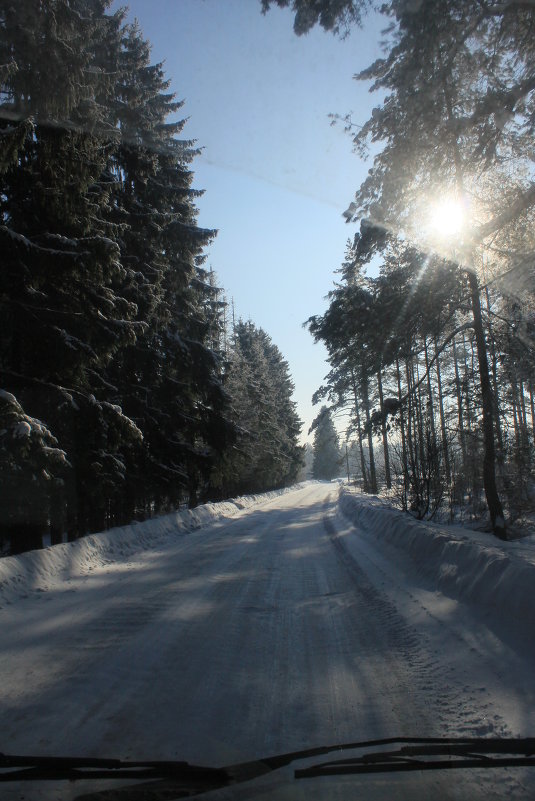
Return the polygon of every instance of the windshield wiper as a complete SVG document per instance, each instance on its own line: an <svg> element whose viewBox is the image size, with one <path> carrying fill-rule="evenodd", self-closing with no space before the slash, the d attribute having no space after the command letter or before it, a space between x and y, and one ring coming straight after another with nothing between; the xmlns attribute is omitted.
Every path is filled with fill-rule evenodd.
<svg viewBox="0 0 535 801"><path fill-rule="evenodd" d="M75 781L92 779L170 779L174 781L210 784L219 787L231 781L225 769L192 765L183 761L124 761L112 759L63 757L17 756L0 754L0 782L34 780L66 780Z"/></svg>
<svg viewBox="0 0 535 801"><path fill-rule="evenodd" d="M181 761L148 761L140 762L93 758L76 758L0 755L0 782L47 780L67 780L74 781L100 779L153 780L150 784L144 784L143 788L155 795L144 794L144 798L162 798L161 791L187 790L188 796L254 779L298 761L342 751L375 749L361 755L338 759L295 770L294 775L296 779L350 774L432 770L458 768L484 768L510 766L535 766L535 738L417 738L403 737L372 740L311 748L220 768L197 766ZM376 750L391 745L400 746L395 750ZM90 797L105 799L107 791Z"/></svg>
<svg viewBox="0 0 535 801"><path fill-rule="evenodd" d="M389 738L360 744L359 748L377 747L386 745L403 744L399 749L387 751L372 751L361 756L335 760L296 770L293 775L298 778L355 774L471 768L535 766L535 738L514 739L509 738Z"/></svg>

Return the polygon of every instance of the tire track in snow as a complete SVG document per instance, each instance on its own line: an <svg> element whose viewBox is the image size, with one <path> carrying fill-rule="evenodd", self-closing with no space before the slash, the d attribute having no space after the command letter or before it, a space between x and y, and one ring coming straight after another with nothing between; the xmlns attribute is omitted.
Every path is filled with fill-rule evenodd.
<svg viewBox="0 0 535 801"><path fill-rule="evenodd" d="M392 663L400 682L401 696L405 702L412 696L415 708L407 720L413 720L415 711L419 716L419 730L405 730L401 734L413 736L514 736L504 717L496 713L491 691L485 686L475 686L463 679L458 664L448 664L426 634L405 619L402 613L372 581L348 548L334 523L334 515L323 514L323 523L340 563L352 579L354 590L359 599L380 626L387 630L387 641L392 649ZM527 789L521 772L501 768L500 772L477 773L477 790L488 798L525 797ZM451 626L445 626L441 620L420 604L422 611L428 615L436 628L445 630L458 646L457 660L460 655L478 650ZM484 685L488 669L483 654L478 654L482 660L481 681ZM372 566L391 582L392 578L374 562ZM329 498L324 505L324 512L331 505ZM350 535L359 536L357 531L353 526ZM397 584L397 593L405 591ZM414 596L409 592L410 598L416 603ZM368 562L373 563L367 553Z"/></svg>
<svg viewBox="0 0 535 801"><path fill-rule="evenodd" d="M347 547L336 528L332 517L325 516L323 520L327 532L341 563L352 578L355 590L377 622L387 632L387 641L395 659L405 666L407 685L412 685L418 697L425 696L428 700L428 706L434 710L433 720L438 722L438 731L425 732L430 735L437 734L481 736L489 735L500 736L511 736L512 732L503 718L493 712L490 694L486 687L469 688L466 684L461 692L457 682L452 682L449 675L455 671L455 666L445 664L445 660L430 652L426 635L405 620L400 612L384 593L377 589ZM471 648L456 631L450 628L448 633L456 639L460 649ZM428 612L439 627L445 624Z"/></svg>

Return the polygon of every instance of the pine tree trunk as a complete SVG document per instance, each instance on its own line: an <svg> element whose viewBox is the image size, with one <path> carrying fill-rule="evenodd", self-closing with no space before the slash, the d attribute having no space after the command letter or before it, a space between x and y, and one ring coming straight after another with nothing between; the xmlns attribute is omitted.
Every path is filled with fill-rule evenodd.
<svg viewBox="0 0 535 801"><path fill-rule="evenodd" d="M87 516L87 521L88 530L93 533L104 531L106 528L106 501L103 499L98 502L94 501L93 502Z"/></svg>
<svg viewBox="0 0 535 801"><path fill-rule="evenodd" d="M464 332L462 335L464 376L463 383L464 395L465 401L467 441L469 445L467 448L466 479L467 487L473 496L477 496L479 491L479 478L477 469L479 461L479 448L477 443L476 428L477 428L476 415L473 411L471 399L476 397L476 390L475 383L472 390L470 384L474 378L474 349L473 338L470 344L472 365L470 367L467 358L468 347Z"/></svg>
<svg viewBox="0 0 535 801"><path fill-rule="evenodd" d="M480 291L477 275L472 269L467 269L467 273L470 289L475 337L477 346L478 364L482 398L483 432L484 446L483 469L483 482L494 534L500 538L505 539L506 535L505 523L502 505L497 490L495 468L494 417L493 411L494 401L489 375L486 341L481 312ZM453 160L455 168L455 179L462 198L464 196L463 175L463 168L457 136L458 127L455 123L453 108L446 81L442 80L448 116L451 126Z"/></svg>
<svg viewBox="0 0 535 801"><path fill-rule="evenodd" d="M74 530L71 532L71 536L75 539L83 537L88 533L88 500L85 485L85 481L81 474L80 465L74 462L74 490L75 494L74 501L74 506L75 510L74 514L75 518ZM75 447L78 451L78 439L75 437Z"/></svg>
<svg viewBox="0 0 535 801"><path fill-rule="evenodd" d="M475 364L474 339L472 338L470 342L470 361L467 360L467 354L468 348L465 336L463 331L463 351L465 374L465 397L466 411L468 427L468 431L473 434L476 426L477 416L473 408L476 404L472 404L471 399L477 397L475 379ZM471 380L474 386L474 391L470 392L469 386Z"/></svg>
<svg viewBox="0 0 535 801"><path fill-rule="evenodd" d="M440 364L440 357L437 355L435 362L436 368L437 384L439 404L439 410L444 459L444 463L447 483L449 487L451 483L451 470L449 448L447 437L447 432L445 419L443 395L441 375ZM435 350L435 355L438 349L437 340L436 335L434 340Z"/></svg>
<svg viewBox="0 0 535 801"><path fill-rule="evenodd" d="M465 484L467 463L466 455L466 443L464 427L464 418L459 367L456 348L455 339L452 340L452 349L454 361L455 381L458 417L459 439L461 449L463 477L464 479L463 484Z"/></svg>
<svg viewBox="0 0 535 801"><path fill-rule="evenodd" d="M497 459L498 463L503 463L504 459L504 448L499 406L499 391L497 371L497 367L498 363L494 338L490 318L491 308L489 291L488 287L485 287L486 300L488 317L488 324L489 348L491 360L491 369L493 389L494 407L494 420L496 433L497 449Z"/></svg>
<svg viewBox="0 0 535 801"><path fill-rule="evenodd" d="M43 549L42 526L40 523L34 523L26 522L10 527L10 553L14 555L33 550Z"/></svg>
<svg viewBox="0 0 535 801"><path fill-rule="evenodd" d="M522 462L525 468L529 463L529 437L527 425L527 417L523 381L519 379L515 369L514 388L514 392L518 430L518 445L521 456Z"/></svg>
<svg viewBox="0 0 535 801"><path fill-rule="evenodd" d="M356 417L358 441L362 475L363 483L363 491L367 493L369 490L368 474L364 452L361 423L358 394L354 385L355 403L355 413Z"/></svg>
<svg viewBox="0 0 535 801"><path fill-rule="evenodd" d="M351 376L351 383L353 392L355 416L356 419L357 431L361 468L363 491L368 493L368 481L365 457L364 455L361 422L359 393L358 395L357 385L354 373L352 371Z"/></svg>
<svg viewBox="0 0 535 801"><path fill-rule="evenodd" d="M383 405L384 405L381 369L377 370L377 377L379 397L382 416L381 428L382 432L383 446L385 470L385 479L387 488L390 489L392 485L391 476L389 454L388 437L385 416L383 412Z"/></svg>
<svg viewBox="0 0 535 801"><path fill-rule="evenodd" d="M409 460L413 483L417 486L418 480L417 450L415 441L413 437L413 431L415 430L414 415L414 406L413 391L411 377L411 370L410 359L406 359L405 364L407 387L407 400L408 404L407 411L407 441Z"/></svg>
<svg viewBox="0 0 535 801"><path fill-rule="evenodd" d="M61 544L63 537L63 519L62 496L59 488L54 487L50 494L50 531L51 545Z"/></svg>
<svg viewBox="0 0 535 801"><path fill-rule="evenodd" d="M521 431L522 439L523 446L528 450L529 440L527 419L527 415L525 399L524 387L524 383L521 379L519 382L519 389L520 407L522 418L522 427Z"/></svg>
<svg viewBox="0 0 535 801"><path fill-rule="evenodd" d="M408 474L407 451L404 417L402 399L401 376L398 357L396 357L396 371L398 391L398 398L400 406L400 423L402 446L402 466L405 494L408 490Z"/></svg>
<svg viewBox="0 0 535 801"><path fill-rule="evenodd" d="M361 383L362 395L364 405L366 421L366 427L368 443L369 457L370 481L370 491L373 495L377 493L377 481L374 454L373 441L373 433L371 427L371 422L368 378L364 372Z"/></svg>
<svg viewBox="0 0 535 801"><path fill-rule="evenodd" d="M534 392L533 383L530 378L529 384L530 402L531 414L531 418L532 434L535 445L535 396Z"/></svg>
<svg viewBox="0 0 535 801"><path fill-rule="evenodd" d="M515 440L517 451L520 451L521 447L521 426L519 408L518 385L512 373L510 377L512 403L513 421Z"/></svg>
<svg viewBox="0 0 535 801"><path fill-rule="evenodd" d="M68 507L67 514L67 541L72 542L76 541L77 537L77 528L75 511L74 507Z"/></svg>
<svg viewBox="0 0 535 801"><path fill-rule="evenodd" d="M428 349L426 337L424 335L423 341L426 372L427 376L428 400L428 406L430 423L433 446L436 448L436 433L434 415L434 409L431 376L429 365Z"/></svg>
<svg viewBox="0 0 535 801"><path fill-rule="evenodd" d="M415 422L417 426L415 433L419 446L420 459L420 463L422 470L426 460L425 455L424 427L423 422L421 385L419 382L419 368L418 361L416 361L416 378L414 375L414 362L412 362L412 384L415 388L414 395L416 409Z"/></svg>
<svg viewBox="0 0 535 801"><path fill-rule="evenodd" d="M470 270L468 274L471 296L474 327L477 349L479 373L481 387L484 443L483 474L484 487L493 530L496 536L502 539L506 539L506 530L503 510L496 485L495 462L494 423L494 400L490 380L484 329L481 312L479 286L476 274Z"/></svg>

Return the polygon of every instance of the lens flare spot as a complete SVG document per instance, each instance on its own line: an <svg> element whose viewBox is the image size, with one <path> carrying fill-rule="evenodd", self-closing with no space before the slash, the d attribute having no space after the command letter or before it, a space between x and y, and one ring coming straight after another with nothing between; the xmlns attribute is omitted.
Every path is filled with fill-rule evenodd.
<svg viewBox="0 0 535 801"><path fill-rule="evenodd" d="M454 199L445 199L434 204L431 211L430 222L433 232L443 238L454 236L461 233L465 224L465 211L462 204L458 201Z"/></svg>

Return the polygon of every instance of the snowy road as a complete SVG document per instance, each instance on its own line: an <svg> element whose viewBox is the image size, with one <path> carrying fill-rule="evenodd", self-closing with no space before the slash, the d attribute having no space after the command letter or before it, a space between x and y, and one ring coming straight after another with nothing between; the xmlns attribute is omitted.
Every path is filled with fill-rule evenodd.
<svg viewBox="0 0 535 801"><path fill-rule="evenodd" d="M359 541L358 532L336 513L336 485L311 484L243 512L236 519L216 522L161 549L145 551L125 562L110 563L68 582L0 610L1 641L0 664L2 752L187 760L204 764L229 764L306 747L396 735L534 735L535 683L530 660L519 655L458 604L414 586L392 553L381 553ZM503 769L482 782L484 798L524 797L526 779ZM445 778L428 779L440 791L436 798L465 798Z"/></svg>

